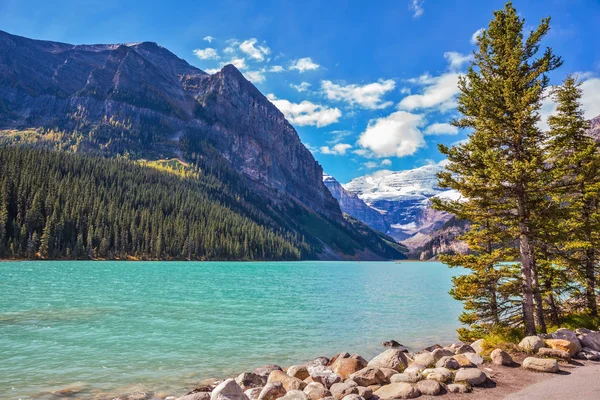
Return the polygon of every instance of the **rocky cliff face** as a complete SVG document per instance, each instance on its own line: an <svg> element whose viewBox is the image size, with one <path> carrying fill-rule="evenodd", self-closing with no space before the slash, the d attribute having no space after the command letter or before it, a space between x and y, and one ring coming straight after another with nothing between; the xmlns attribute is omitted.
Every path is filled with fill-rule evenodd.
<svg viewBox="0 0 600 400"><path fill-rule="evenodd" d="M338 202L340 207L343 212L363 222L372 228L384 233L387 232L389 227L386 223L383 215L375 209L367 205L364 201L359 198L357 194L346 191L342 185L332 176L325 174L323 176L323 181L333 196Z"/></svg>
<svg viewBox="0 0 600 400"><path fill-rule="evenodd" d="M590 136L594 137L597 141L600 141L600 116L597 116L591 120L591 126L589 130L589 132Z"/></svg>
<svg viewBox="0 0 600 400"><path fill-rule="evenodd" d="M331 219L343 221L337 202L322 183L322 168L302 144L295 130L285 119L282 113L230 64L212 76L199 70L160 46L150 42L101 45L75 45L27 39L0 31L0 130L42 128L69 132L76 135L74 148L81 151L93 151L110 154L127 152L142 157L183 157L190 142L207 142L239 172L246 176L255 189L274 199L285 201L291 198Z"/></svg>

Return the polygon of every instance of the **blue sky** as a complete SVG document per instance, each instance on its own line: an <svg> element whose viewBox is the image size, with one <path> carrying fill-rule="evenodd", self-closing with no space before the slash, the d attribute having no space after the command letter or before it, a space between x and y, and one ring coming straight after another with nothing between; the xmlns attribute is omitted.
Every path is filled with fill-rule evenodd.
<svg viewBox="0 0 600 400"><path fill-rule="evenodd" d="M228 62L235 62L249 79L284 112L325 170L342 182L383 169L396 170L407 169L443 160L437 149L437 143L452 144L465 138L466 134L450 128L446 123L455 115L454 102L456 77L464 70L473 47L471 39L477 30L486 26L494 10L503 7L504 1L445 0L345 1L241 1L227 0L217 1L183 0L176 1L82 0L47 1L29 0L1 0L0 5L0 29L28 37L74 43L104 43L155 41L196 66L209 72ZM566 60L564 66L551 75L552 83L558 83L569 73L577 72L584 81L584 103L588 117L600 114L600 0L534 0L513 2L531 28L547 15L552 16L552 30L545 42ZM545 116L552 108L549 102L544 109Z"/></svg>

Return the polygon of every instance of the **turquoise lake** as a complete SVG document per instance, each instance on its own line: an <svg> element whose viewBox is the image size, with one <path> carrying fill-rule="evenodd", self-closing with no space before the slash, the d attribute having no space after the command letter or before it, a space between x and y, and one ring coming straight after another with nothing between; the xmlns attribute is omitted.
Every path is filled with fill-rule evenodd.
<svg viewBox="0 0 600 400"><path fill-rule="evenodd" d="M345 351L369 358L384 350L381 341L394 339L411 348L455 341L461 304L450 297L451 277L459 272L440 263L410 262L264 262L248 263L225 262L0 262L0 399L54 398L47 393L67 387L78 387L77 398L102 398L144 389L180 396L204 379L228 377L270 363L286 366Z"/></svg>

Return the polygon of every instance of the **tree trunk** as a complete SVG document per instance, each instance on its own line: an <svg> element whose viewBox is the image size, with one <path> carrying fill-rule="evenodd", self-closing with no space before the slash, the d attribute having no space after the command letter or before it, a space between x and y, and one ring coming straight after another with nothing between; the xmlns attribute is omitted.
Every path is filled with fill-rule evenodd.
<svg viewBox="0 0 600 400"><path fill-rule="evenodd" d="M522 293L523 297L522 301L525 332L527 336L536 335L536 331L534 315L533 292L532 278L533 272L533 255L532 246L529 235L528 217L528 213L526 209L525 195L522 187L518 188L517 208L519 219L519 235L522 284Z"/></svg>
<svg viewBox="0 0 600 400"><path fill-rule="evenodd" d="M586 281L586 291L587 307L591 316L598 316L598 310L596 297L595 282L595 253L593 249L588 249L586 252L586 261L585 265Z"/></svg>
<svg viewBox="0 0 600 400"><path fill-rule="evenodd" d="M538 273L537 269L537 265L533 259L532 278L535 303L535 321L541 333L546 333L546 327L544 315L543 301L541 293Z"/></svg>

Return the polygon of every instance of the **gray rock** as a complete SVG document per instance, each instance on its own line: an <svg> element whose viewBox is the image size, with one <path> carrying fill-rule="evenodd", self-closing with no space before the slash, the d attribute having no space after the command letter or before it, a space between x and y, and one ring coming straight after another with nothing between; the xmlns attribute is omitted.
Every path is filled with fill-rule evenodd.
<svg viewBox="0 0 600 400"><path fill-rule="evenodd" d="M436 367L441 368L441 367L449 369L455 370L460 368L458 361L454 358L450 356L446 356L442 358L436 363Z"/></svg>
<svg viewBox="0 0 600 400"><path fill-rule="evenodd" d="M543 372L555 373L559 371L559 367L557 361L553 359L545 359L532 357L528 357L522 362L522 367L528 369Z"/></svg>
<svg viewBox="0 0 600 400"><path fill-rule="evenodd" d="M284 371L273 370L270 374L267 380L268 383L275 382L281 382L286 391L295 390L302 390L306 387L307 383L297 378L292 377L283 372Z"/></svg>
<svg viewBox="0 0 600 400"><path fill-rule="evenodd" d="M450 384L446 386L446 390L450 393L470 393L471 391L471 387L463 384L458 384L454 383L456 384Z"/></svg>
<svg viewBox="0 0 600 400"><path fill-rule="evenodd" d="M435 368L427 369L423 371L423 375L429 380L434 380L441 383L445 383L452 378L452 371L446 368L441 367L439 368Z"/></svg>
<svg viewBox="0 0 600 400"><path fill-rule="evenodd" d="M267 378L255 373L250 372L246 372L239 375L235 380L238 385L244 390L259 387L263 387L267 382Z"/></svg>
<svg viewBox="0 0 600 400"><path fill-rule="evenodd" d="M325 397L331 397L331 392L320 383L316 382L307 384L304 390L304 392L310 400L317 400L321 399Z"/></svg>
<svg viewBox="0 0 600 400"><path fill-rule="evenodd" d="M408 361L405 354L401 351L397 349L389 349L374 358L368 363L368 367L381 368L390 368L396 370L400 372L404 370L408 365Z"/></svg>
<svg viewBox="0 0 600 400"><path fill-rule="evenodd" d="M469 345L462 345L455 349L455 354L476 353L476 351Z"/></svg>
<svg viewBox="0 0 600 400"><path fill-rule="evenodd" d="M430 379L426 380L423 380L416 383L415 387L424 395L429 395L434 396L438 394L441 390L441 386L439 382L434 380L428 380Z"/></svg>
<svg viewBox="0 0 600 400"><path fill-rule="evenodd" d="M585 328L579 328L575 330L576 335L582 335L592 333L593 331L589 329Z"/></svg>
<svg viewBox="0 0 600 400"><path fill-rule="evenodd" d="M434 344L434 345L427 347L423 350L430 352L432 352L437 349L441 349L442 347L442 346L438 344Z"/></svg>
<svg viewBox="0 0 600 400"><path fill-rule="evenodd" d="M281 370L283 369L279 366L274 364L270 364L265 366L257 368L253 371L256 375L258 375L267 379L271 372L275 370L283 371Z"/></svg>
<svg viewBox="0 0 600 400"><path fill-rule="evenodd" d="M331 387L335 383L339 382L342 380L340 376L332 371L331 369L326 366L320 365L307 366L308 372L315 382L318 382L322 384L327 388Z"/></svg>
<svg viewBox="0 0 600 400"><path fill-rule="evenodd" d="M270 382L272 383L267 383L261 392L258 398L260 400L275 400L285 395L286 391L281 382Z"/></svg>
<svg viewBox="0 0 600 400"><path fill-rule="evenodd" d="M566 351L557 349L545 348L546 347L539 349L537 354L539 357L543 357L556 358L564 360L570 360L571 358L570 353Z"/></svg>
<svg viewBox="0 0 600 400"><path fill-rule="evenodd" d="M580 359L585 359L595 361L600 361L600 351L596 351L586 347L585 347L578 353L577 353L576 357Z"/></svg>
<svg viewBox="0 0 600 400"><path fill-rule="evenodd" d="M475 386L483 384L487 379L487 375L482 371L476 368L460 368L456 373L454 380L456 382L466 382L470 384Z"/></svg>
<svg viewBox="0 0 600 400"><path fill-rule="evenodd" d="M511 356L506 352L500 349L496 349L491 352L490 356L493 364L500 365L510 365L514 363L514 362Z"/></svg>
<svg viewBox="0 0 600 400"><path fill-rule="evenodd" d="M398 371L390 368L380 368L380 371L383 373L384 377L384 383L389 383L392 376L398 373Z"/></svg>
<svg viewBox="0 0 600 400"><path fill-rule="evenodd" d="M371 388L362 386L358 386L357 385L358 395L366 400L368 400L373 397L373 392Z"/></svg>
<svg viewBox="0 0 600 400"><path fill-rule="evenodd" d="M367 367L350 375L350 379L356 382L360 386L364 386L379 385L385 382L385 376L379 368Z"/></svg>
<svg viewBox="0 0 600 400"><path fill-rule="evenodd" d="M210 392L196 392L198 393L189 394L178 398L177 400L208 400L212 397Z"/></svg>
<svg viewBox="0 0 600 400"><path fill-rule="evenodd" d="M288 376L290 376L298 379L303 380L309 377L310 375L306 366L302 365L293 365L288 368L287 372Z"/></svg>
<svg viewBox="0 0 600 400"><path fill-rule="evenodd" d="M427 352L422 352L424 353L416 354L413 361L414 364L418 364L423 365L429 367L435 365L436 361L436 360L432 354L433 353Z"/></svg>
<svg viewBox="0 0 600 400"><path fill-rule="evenodd" d="M451 350L447 349L439 348L441 349L436 349L432 352L431 353L435 360L435 361L439 361L441 358L445 357L449 357L454 355L454 354Z"/></svg>
<svg viewBox="0 0 600 400"><path fill-rule="evenodd" d="M592 333L588 333L581 336L580 341L582 345L582 347L585 347L591 349L595 351L600 351L600 332L590 332Z"/></svg>
<svg viewBox="0 0 600 400"><path fill-rule="evenodd" d="M358 394L358 390L356 386L343 382L333 384L330 388L331 395L337 400L341 400L345 397L350 394Z"/></svg>
<svg viewBox="0 0 600 400"><path fill-rule="evenodd" d="M471 361L474 365L478 366L483 364L484 360L481 356L475 353L463 353L464 356Z"/></svg>
<svg viewBox="0 0 600 400"><path fill-rule="evenodd" d="M576 333L573 331L565 328L561 328L552 333L552 338L557 339L565 339L574 342L579 343L579 340Z"/></svg>
<svg viewBox="0 0 600 400"><path fill-rule="evenodd" d="M414 363L412 364L404 370L405 373L416 372L420 372L424 371L427 367L423 365Z"/></svg>
<svg viewBox="0 0 600 400"><path fill-rule="evenodd" d="M351 394L344 397L343 400L365 400L365 398L364 398L358 394Z"/></svg>
<svg viewBox="0 0 600 400"><path fill-rule="evenodd" d="M524 351L528 353L533 353L537 352L540 348L545 347L545 345L542 339L537 336L528 336L523 339L518 345L519 348Z"/></svg>
<svg viewBox="0 0 600 400"><path fill-rule="evenodd" d="M420 396L420 391L408 383L392 383L382 387L373 394L382 400L409 399L415 398Z"/></svg>
<svg viewBox="0 0 600 400"><path fill-rule="evenodd" d="M424 377L421 372L416 371L406 372L402 373L401 373L393 375L390 380L391 383L398 383L402 382L407 383L415 383L424 379Z"/></svg>
<svg viewBox="0 0 600 400"><path fill-rule="evenodd" d="M231 379L227 379L216 387L211 393L210 400L248 400L242 389L236 382L235 380L230 378Z"/></svg>
<svg viewBox="0 0 600 400"><path fill-rule="evenodd" d="M325 366L329 364L330 363L330 359L326 357L319 357L308 364L310 365L321 365Z"/></svg>

